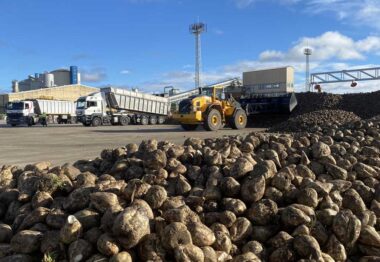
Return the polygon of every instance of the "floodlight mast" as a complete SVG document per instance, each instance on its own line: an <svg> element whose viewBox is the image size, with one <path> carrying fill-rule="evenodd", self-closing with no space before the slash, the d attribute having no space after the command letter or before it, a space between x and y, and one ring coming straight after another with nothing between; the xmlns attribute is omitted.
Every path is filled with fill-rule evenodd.
<svg viewBox="0 0 380 262"><path fill-rule="evenodd" d="M191 34L195 35L195 53L196 51L195 60L195 88L200 88L200 92L201 90L201 84L202 86L201 79L202 62L201 53L201 35L202 33L207 31L207 27L206 24L198 22L191 25L190 26L189 30Z"/></svg>
<svg viewBox="0 0 380 262"><path fill-rule="evenodd" d="M311 91L310 78L310 57L312 54L312 49L310 48L305 48L304 51L304 53L306 57L306 62L305 79L305 88L306 92Z"/></svg>

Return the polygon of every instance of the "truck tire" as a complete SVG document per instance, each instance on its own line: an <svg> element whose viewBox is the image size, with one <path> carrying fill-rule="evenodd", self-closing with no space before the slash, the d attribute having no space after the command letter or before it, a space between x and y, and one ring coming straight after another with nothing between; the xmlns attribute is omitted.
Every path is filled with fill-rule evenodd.
<svg viewBox="0 0 380 262"><path fill-rule="evenodd" d="M128 125L130 121L129 122L129 117L123 116L125 117L121 117L120 120L120 125L123 126L127 126Z"/></svg>
<svg viewBox="0 0 380 262"><path fill-rule="evenodd" d="M186 124L181 124L181 126L184 130L189 131L193 131L197 129L198 125Z"/></svg>
<svg viewBox="0 0 380 262"><path fill-rule="evenodd" d="M216 109L211 109L208 113L205 119L204 126L204 128L208 131L214 131L219 130L222 126L222 120L221 113Z"/></svg>
<svg viewBox="0 0 380 262"><path fill-rule="evenodd" d="M33 117L29 117L27 121L27 125L30 127L34 125L34 121Z"/></svg>
<svg viewBox="0 0 380 262"><path fill-rule="evenodd" d="M148 125L149 124L149 120L147 116L143 115L144 116L141 116L140 120L140 124L143 125Z"/></svg>
<svg viewBox="0 0 380 262"><path fill-rule="evenodd" d="M159 116L158 119L158 124L164 124L166 119L164 116Z"/></svg>
<svg viewBox="0 0 380 262"><path fill-rule="evenodd" d="M158 121L156 116L150 116L149 120L149 124L154 125L156 125Z"/></svg>
<svg viewBox="0 0 380 262"><path fill-rule="evenodd" d="M98 117L96 117L92 119L91 125L95 127L100 126L102 122L100 118Z"/></svg>
<svg viewBox="0 0 380 262"><path fill-rule="evenodd" d="M230 120L230 126L234 129L243 129L246 127L247 123L247 116L244 110L240 109L237 109L234 114Z"/></svg>

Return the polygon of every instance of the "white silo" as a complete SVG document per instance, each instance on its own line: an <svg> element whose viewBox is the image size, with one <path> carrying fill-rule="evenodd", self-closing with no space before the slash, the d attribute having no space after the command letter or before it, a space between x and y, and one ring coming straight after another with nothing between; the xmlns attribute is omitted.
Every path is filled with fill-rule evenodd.
<svg viewBox="0 0 380 262"><path fill-rule="evenodd" d="M45 85L47 88L55 86L54 85L54 75L50 73L45 73L44 75L44 79Z"/></svg>
<svg viewBox="0 0 380 262"><path fill-rule="evenodd" d="M77 76L78 83L76 84L81 84L81 75L78 71Z"/></svg>
<svg viewBox="0 0 380 262"><path fill-rule="evenodd" d="M17 80L13 80L15 81L12 81L12 89L13 93L18 93L19 91L19 82Z"/></svg>

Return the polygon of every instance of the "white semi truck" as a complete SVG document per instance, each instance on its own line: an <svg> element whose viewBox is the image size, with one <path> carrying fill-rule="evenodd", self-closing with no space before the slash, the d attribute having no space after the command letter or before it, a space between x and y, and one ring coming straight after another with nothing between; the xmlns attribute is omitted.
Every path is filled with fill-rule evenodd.
<svg viewBox="0 0 380 262"><path fill-rule="evenodd" d="M71 101L59 100L32 99L34 100L26 100L9 102L7 106L7 124L14 127L20 125L26 125L31 126L40 123L40 119L43 114L45 114L49 123L55 122L60 124L65 123L76 123L76 116L75 112L76 108L76 102Z"/></svg>
<svg viewBox="0 0 380 262"><path fill-rule="evenodd" d="M76 113L78 122L80 122L85 126L114 125L127 125L131 123L145 125L149 124L153 125L158 124L163 124L170 114L171 104L173 103L177 103L181 100L200 92L196 89L173 95L169 97L163 97L145 93L117 88L107 87L105 88L101 88L100 92L94 93L87 96L80 97L77 101L77 108Z"/></svg>

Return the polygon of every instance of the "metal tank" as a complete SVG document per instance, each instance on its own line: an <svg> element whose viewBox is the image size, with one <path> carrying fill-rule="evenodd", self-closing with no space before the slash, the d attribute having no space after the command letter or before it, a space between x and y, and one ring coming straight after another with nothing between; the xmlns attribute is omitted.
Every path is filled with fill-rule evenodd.
<svg viewBox="0 0 380 262"><path fill-rule="evenodd" d="M78 84L79 80L78 73L78 67L76 66L70 66L70 83L73 84Z"/></svg>
<svg viewBox="0 0 380 262"><path fill-rule="evenodd" d="M44 79L45 87L49 88L54 86L54 75L51 73L45 73L44 75Z"/></svg>

